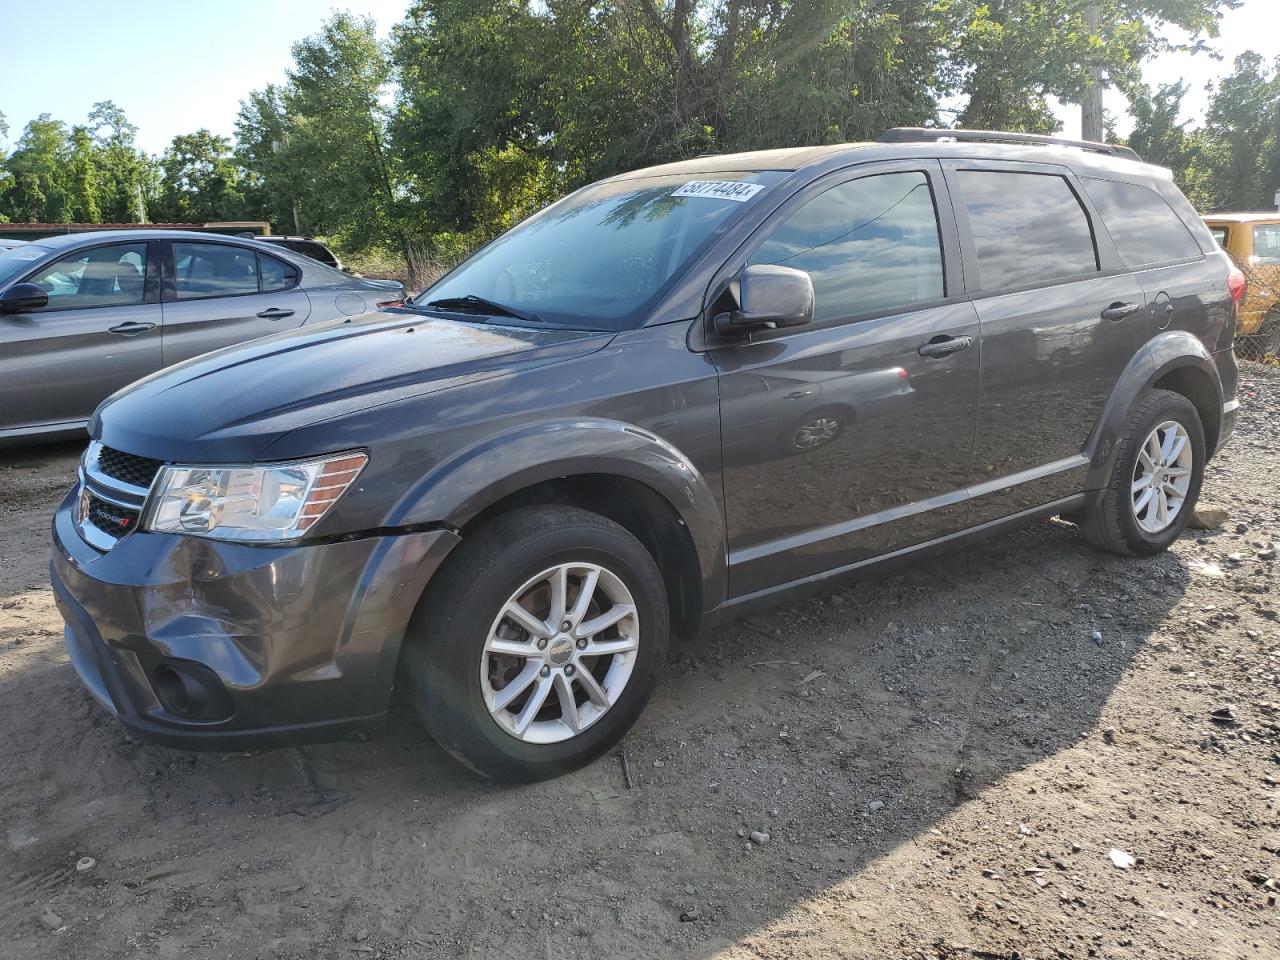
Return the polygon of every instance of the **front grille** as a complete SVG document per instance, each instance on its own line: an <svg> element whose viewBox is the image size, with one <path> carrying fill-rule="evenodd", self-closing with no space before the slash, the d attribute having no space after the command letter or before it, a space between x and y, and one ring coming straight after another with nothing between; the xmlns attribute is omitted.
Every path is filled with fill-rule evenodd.
<svg viewBox="0 0 1280 960"><path fill-rule="evenodd" d="M134 529L138 522L139 512L118 506L103 500L89 492L87 500L86 520L105 534L117 539Z"/></svg>
<svg viewBox="0 0 1280 960"><path fill-rule="evenodd" d="M127 453L102 446L97 454L97 470L106 476L134 486L146 489L150 487L163 462Z"/></svg>

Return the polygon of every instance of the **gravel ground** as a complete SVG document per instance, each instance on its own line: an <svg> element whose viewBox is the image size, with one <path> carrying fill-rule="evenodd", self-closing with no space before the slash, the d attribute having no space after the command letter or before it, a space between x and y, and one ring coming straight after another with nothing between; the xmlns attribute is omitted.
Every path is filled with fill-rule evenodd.
<svg viewBox="0 0 1280 960"><path fill-rule="evenodd" d="M1232 445L1210 467L1204 498L1227 509L1224 528L1187 535L1169 554L1139 562L1093 552L1069 524L1050 521L900 575L733 624L676 651L662 686L626 746L629 788L618 756L551 783L515 788L478 782L449 760L407 716L380 739L251 753L187 754L134 742L81 691L65 655L46 574L48 516L74 474L75 445L0 454L0 958L392 958L445 957L952 958L1145 957L1161 960L1280 957L1280 832L1277 828L1280 721L1280 565L1265 544L1280 540L1280 372L1257 367L1245 372L1242 421Z"/></svg>

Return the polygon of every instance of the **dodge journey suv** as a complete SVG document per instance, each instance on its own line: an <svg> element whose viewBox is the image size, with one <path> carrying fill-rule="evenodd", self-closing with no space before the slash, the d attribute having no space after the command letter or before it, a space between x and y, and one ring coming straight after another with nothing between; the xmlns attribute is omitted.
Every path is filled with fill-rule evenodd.
<svg viewBox="0 0 1280 960"><path fill-rule="evenodd" d="M1237 372L1232 345L1243 281L1167 174L1121 148L1004 134L895 130L870 143L705 157L619 176L579 189L496 240L402 307L289 332L192 359L123 389L96 410L78 480L53 519L53 580L72 661L91 693L135 733L171 745L220 749L343 733L384 719L396 687L415 707L436 740L472 769L499 778L546 778L600 756L630 728L653 689L670 638L690 638L720 619L1055 514L1068 518L1099 548L1143 557L1163 550L1184 531L1207 463L1234 428Z"/></svg>

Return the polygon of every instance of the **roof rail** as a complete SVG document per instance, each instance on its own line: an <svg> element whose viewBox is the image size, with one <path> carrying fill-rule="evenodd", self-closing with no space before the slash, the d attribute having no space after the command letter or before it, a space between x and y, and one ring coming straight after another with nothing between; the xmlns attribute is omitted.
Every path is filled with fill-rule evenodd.
<svg viewBox="0 0 1280 960"><path fill-rule="evenodd" d="M935 142L951 140L961 142L1000 142L1070 147L1135 160L1142 159L1130 147L1089 141L1074 140L1043 135L982 130L897 127L884 132L876 138L879 143Z"/></svg>

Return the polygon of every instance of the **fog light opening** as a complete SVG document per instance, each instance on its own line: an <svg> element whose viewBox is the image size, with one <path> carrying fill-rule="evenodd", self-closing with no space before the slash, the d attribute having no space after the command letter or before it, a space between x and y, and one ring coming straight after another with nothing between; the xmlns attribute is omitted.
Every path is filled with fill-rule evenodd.
<svg viewBox="0 0 1280 960"><path fill-rule="evenodd" d="M150 670L153 691L162 708L171 715L188 721L211 722L224 720L231 716L232 704L225 688L215 674L205 666L187 661L156 663Z"/></svg>
<svg viewBox="0 0 1280 960"><path fill-rule="evenodd" d="M153 676L153 687L157 697L167 711L182 716L188 716L193 712L192 691L177 670L166 664L155 669Z"/></svg>

